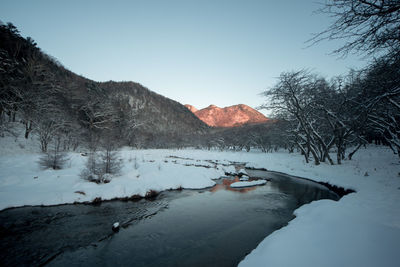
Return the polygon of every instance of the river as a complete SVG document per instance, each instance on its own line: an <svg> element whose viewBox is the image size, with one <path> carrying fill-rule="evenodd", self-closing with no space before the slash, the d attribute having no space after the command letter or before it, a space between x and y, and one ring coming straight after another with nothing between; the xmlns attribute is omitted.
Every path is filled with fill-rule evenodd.
<svg viewBox="0 0 400 267"><path fill-rule="evenodd" d="M227 177L219 179L215 187L201 190L164 191L152 200L144 199L136 201L109 201L95 205L81 204L46 207L26 207L10 209L0 212L0 266L24 265L81 266L235 266L267 236L274 231L286 225L294 217L293 211L303 204L320 199L339 200L338 195L323 186L308 180L296 178L283 174L264 171L248 170L251 177L268 178L267 185L232 190L229 185L237 179ZM119 232L115 233L111 229L113 222L119 222L122 226Z"/></svg>

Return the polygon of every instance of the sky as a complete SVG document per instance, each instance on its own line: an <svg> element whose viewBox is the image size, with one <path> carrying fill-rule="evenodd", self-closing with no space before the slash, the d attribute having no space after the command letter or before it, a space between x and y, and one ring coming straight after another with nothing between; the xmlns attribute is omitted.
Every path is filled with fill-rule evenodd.
<svg viewBox="0 0 400 267"><path fill-rule="evenodd" d="M238 104L246 104L252 107L256 107L266 102L260 93L273 86L281 72L306 68L327 78L346 73L352 68L360 68L367 63L358 57L351 55L343 59L330 53L340 45L341 41L325 42L309 47L307 41L315 34L327 28L333 20L326 15L313 12L321 7L321 0L266 0L262 1L250 0L237 1L233 0L168 0L119 1L93 0L80 1L40 0L0 0L0 20L4 22L12 22L24 37L31 36L43 51L59 60L67 69L96 81L136 81L151 90L184 104L190 104L199 109L212 104L222 107Z"/></svg>

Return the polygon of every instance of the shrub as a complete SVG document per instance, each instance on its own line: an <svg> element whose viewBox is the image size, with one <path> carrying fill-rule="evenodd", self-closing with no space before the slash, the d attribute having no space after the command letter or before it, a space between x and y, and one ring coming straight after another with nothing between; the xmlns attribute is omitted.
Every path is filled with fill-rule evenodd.
<svg viewBox="0 0 400 267"><path fill-rule="evenodd" d="M81 173L81 178L92 182L101 183L107 183L111 181L113 175L115 175L119 173L122 165L122 161L116 151L111 151L106 149L105 151L99 152L90 152L87 160L85 169Z"/></svg>
<svg viewBox="0 0 400 267"><path fill-rule="evenodd" d="M51 168L54 170L58 170L63 168L68 161L69 159L66 154L65 152L60 149L60 140L56 139L53 144L51 148L46 151L48 152L43 153L39 160L39 165L40 165L42 169L46 169Z"/></svg>

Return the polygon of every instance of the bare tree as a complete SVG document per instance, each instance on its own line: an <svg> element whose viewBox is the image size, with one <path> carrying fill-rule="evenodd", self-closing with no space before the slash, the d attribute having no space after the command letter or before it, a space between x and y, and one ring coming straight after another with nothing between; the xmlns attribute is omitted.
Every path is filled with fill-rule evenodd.
<svg viewBox="0 0 400 267"><path fill-rule="evenodd" d="M57 80L54 73L50 71L46 65L38 60L38 58L31 58L28 62L26 68L26 75L28 82L23 94L23 99L21 103L21 108L26 130L25 135L26 139L32 130L38 137L42 152L46 152L48 145L52 140L56 136L60 137L69 127L71 123L65 112L61 99L64 91Z"/></svg>
<svg viewBox="0 0 400 267"><path fill-rule="evenodd" d="M51 168L55 170L58 170L63 168L67 162L68 158L66 154L62 149L62 140L61 136L57 136L57 137L53 139L51 149L48 149L39 160L39 164L43 169Z"/></svg>
<svg viewBox="0 0 400 267"><path fill-rule="evenodd" d="M317 12L329 15L336 20L324 31L316 35L309 42L315 43L325 40L345 39L346 43L342 46L333 52L345 55L351 52L372 54L383 51L391 56L399 56L400 48L400 2L396 0L328 0L323 8L317 11Z"/></svg>
<svg viewBox="0 0 400 267"><path fill-rule="evenodd" d="M272 88L264 92L264 95L269 99L270 103L262 107L272 109L283 116L290 121L294 120L298 123L292 130L296 137L295 141L297 146L302 152L302 153L308 163L310 152L313 157L314 162L317 166L320 162L320 158L318 155L319 146L318 141L326 147L327 145L321 141L323 141L315 126L315 121L313 116L314 100L312 96L313 85L315 81L313 77L305 70L299 70L301 71L283 73L280 75L278 83Z"/></svg>
<svg viewBox="0 0 400 267"><path fill-rule="evenodd" d="M15 115L19 104L22 98L21 84L22 76L20 63L11 56L6 50L0 49L0 120L1 126L4 121L4 115L8 115L8 121L15 121Z"/></svg>
<svg viewBox="0 0 400 267"><path fill-rule="evenodd" d="M112 131L108 131L102 135L98 145L101 148L97 151L91 150L89 154L85 169L82 171L81 176L84 179L98 183L105 183L110 182L112 175L116 175L120 172L122 165L122 160L116 150L117 148L115 138Z"/></svg>
<svg viewBox="0 0 400 267"><path fill-rule="evenodd" d="M91 89L91 99L83 104L80 108L80 121L86 128L88 133L87 137L87 141L89 148L89 154L85 169L81 173L81 178L100 183L110 182L110 175L117 174L121 167L121 162L116 149L121 141L121 136L119 136L120 125L125 123L125 118L122 117L117 105L113 101L112 97L104 92L94 84Z"/></svg>
<svg viewBox="0 0 400 267"><path fill-rule="evenodd" d="M364 78L361 82L361 86L364 91L363 97L361 101L364 108L368 116L369 127L379 133L394 152L400 156L400 85L400 58L390 59L380 59L370 66Z"/></svg>
<svg viewBox="0 0 400 267"><path fill-rule="evenodd" d="M115 144L115 140L111 134L107 134L105 138L103 138L102 145L103 150L100 152L102 163L102 169L105 174L112 174L110 175L118 174L121 168L121 163L122 161L118 154L116 150L117 148Z"/></svg>
<svg viewBox="0 0 400 267"><path fill-rule="evenodd" d="M293 143L299 149L304 156L307 163L311 154L315 163L329 161L330 164L334 164L330 154L332 148L336 146L338 165L344 159L347 146L352 145L356 142L359 143L362 139L359 135L366 123L367 117L365 112L361 112L361 108L357 98L359 95L358 89L350 86L344 87L338 80L329 83L324 79L301 69L301 71L284 73L280 76L278 83L273 88L263 93L270 101L265 107L274 110L278 120L286 122L286 126L282 136L287 136L286 146L293 151Z"/></svg>

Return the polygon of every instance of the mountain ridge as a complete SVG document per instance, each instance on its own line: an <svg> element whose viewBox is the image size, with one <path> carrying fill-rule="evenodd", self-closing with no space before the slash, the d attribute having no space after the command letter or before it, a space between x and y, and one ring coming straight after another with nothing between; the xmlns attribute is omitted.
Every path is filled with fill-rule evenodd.
<svg viewBox="0 0 400 267"><path fill-rule="evenodd" d="M227 128L232 127L236 127L248 124L259 124L264 123L270 120L261 113L247 105L243 104L239 104L226 107L222 108L212 104L205 108L199 110L192 105L186 104L184 106L194 113L197 117L209 126L214 127L222 127Z"/></svg>

